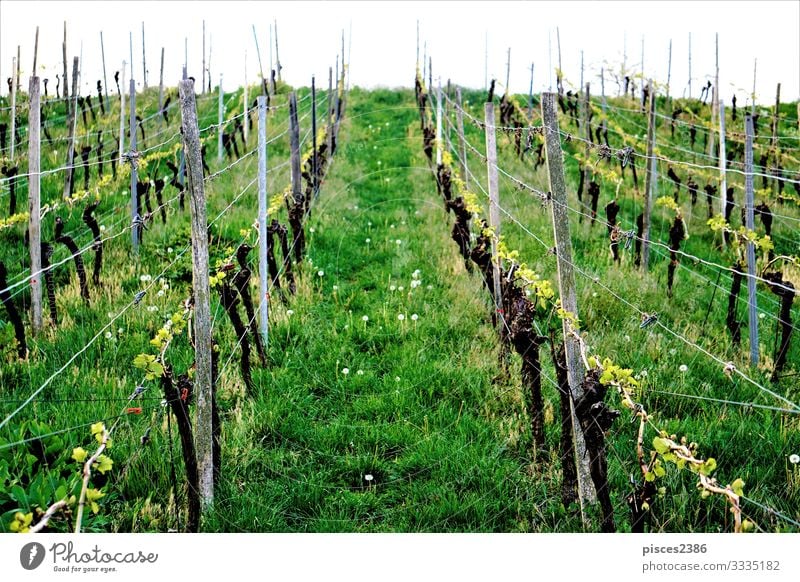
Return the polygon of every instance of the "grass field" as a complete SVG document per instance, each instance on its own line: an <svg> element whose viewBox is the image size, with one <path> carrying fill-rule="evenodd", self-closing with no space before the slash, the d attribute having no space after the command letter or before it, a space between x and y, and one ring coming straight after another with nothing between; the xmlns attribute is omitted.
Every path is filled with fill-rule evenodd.
<svg viewBox="0 0 800 582"><path fill-rule="evenodd" d="M552 364L543 352L547 455L535 463L516 354L506 375L502 370L488 296L478 273L468 274L450 234L453 216L446 214L424 151L413 90L355 90L350 92L337 150L307 224L308 253L297 274L296 296L272 294L267 367L254 366L252 392L246 389L240 373L236 336L213 292L214 340L220 345L218 397L222 419L222 473L213 508L203 517L203 531L240 532L271 531L356 532L400 531L565 532L585 530L576 507L561 505L558 398ZM84 519L84 529L94 531L165 531L186 523L183 466L174 420L168 422L158 381L144 381L132 362L139 353L154 353L148 343L169 316L181 309L190 289L189 210L170 203L166 225L157 217L146 232L138 258L130 255L128 180L123 174L105 189L97 213L107 235L121 233L105 246L102 288L92 287L90 305L83 303L71 263L54 270L60 323L29 343L29 359L17 361L7 323L0 370L2 417L11 414L52 375L54 380L0 429L0 532L9 529L17 512L30 513L80 489L73 449L94 447L90 426L100 420L114 424L113 469L91 480L105 494L96 513ZM800 467L788 459L800 450L799 415L777 411L786 404L736 375L729 377L707 351L793 403L800 400L800 345L794 333L783 380L770 384L778 308L776 297L759 283L762 358L758 369L748 368L746 330L742 346L733 348L725 322L730 273L683 257L677 271L673 298L666 298L667 249L652 247L649 275L632 267L632 251L624 251L620 266L611 262L605 225L570 215L581 325L592 351L634 370L643 387L637 397L659 426L699 444L699 455L716 458L719 483L745 480L743 514L764 531L797 531L800 518ZM210 129L207 158L212 172L225 170L207 183L212 269L243 241L255 246L257 155L250 155L226 171L231 161L216 162L216 134ZM550 209L501 174L500 205L519 222L503 217L504 239L537 273L557 284ZM693 474L672 467L658 484L665 490L653 507L652 531L732 531L731 518L723 498L702 499ZM637 426L624 411L607 436L609 482L618 530L630 530L630 478L641 479L635 448ZM707 227L702 183L696 208L680 195L689 235L681 250L707 261L730 266L732 250L717 248L720 237ZM773 207L775 253L798 255L800 210L790 201ZM547 172L516 156L510 136L500 134L498 166L531 186L547 192ZM0 230L0 255L15 283L27 263L23 224ZM284 86L268 125L270 168L288 160ZM42 232L50 241L55 214L62 215L81 248L92 241L81 221L83 203L46 215ZM642 205L628 173L618 193L620 223L628 231ZM180 374L192 365L193 350L185 333L175 337L164 358ZM581 142L564 143L571 208L580 208L575 198ZM645 115L612 109L611 117L629 135L644 137ZM659 206L653 212L652 238L665 244L673 214ZM269 195L282 192L290 180L286 164L269 173ZM216 97L200 98L200 128L215 123ZM481 119L485 94L465 91L465 109ZM43 203L59 199L60 183L56 174L43 181ZM665 121L657 139L688 149L685 127L672 139ZM468 122L465 138L479 151L484 147L483 131ZM127 397L142 384L141 414L127 414ZM797 123L790 103L780 135L797 136ZM146 115L158 109L156 91L136 98ZM657 312L664 327L640 327L640 311ZM487 167L469 152L469 169L484 185ZM63 146L43 156L45 170L63 163ZM600 211L615 193L615 185L601 182ZM163 140L176 133L180 112L173 108ZM241 112L240 91L227 98L229 116ZM311 109L307 89L298 91L300 118ZM54 518L49 530L71 529L70 515ZM155 159L144 171L150 178L169 173ZM14 299L22 312L30 301L26 285ZM746 284L739 302L739 320L746 323ZM6 217L7 184L3 184L0 216ZM633 108L633 101L613 99L611 107ZM242 155L256 148L253 129ZM800 270L784 271L799 288ZM61 244L52 260L70 256ZM133 297L145 287L149 291L136 306ZM662 182L659 195L671 195L672 187ZM591 507L589 531L599 523ZM645 171L637 160L641 192ZM577 132L562 116L562 130ZM606 400L619 410L616 394ZM622 142L610 132L612 147Z"/></svg>

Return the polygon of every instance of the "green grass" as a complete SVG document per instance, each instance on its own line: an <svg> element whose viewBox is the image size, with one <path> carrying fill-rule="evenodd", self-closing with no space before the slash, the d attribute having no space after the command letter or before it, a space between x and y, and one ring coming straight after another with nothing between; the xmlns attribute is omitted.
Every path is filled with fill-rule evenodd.
<svg viewBox="0 0 800 582"><path fill-rule="evenodd" d="M222 368L218 391L222 415L222 478L202 527L206 531L529 531L581 531L579 515L559 503L560 467L555 459L534 465L516 355L507 379L498 366L497 334L491 327L489 301L478 275L468 275L450 237L451 227L426 160L412 91L352 90L338 150L307 225L308 254L298 278L298 294L284 302L272 294L267 368L254 367L254 391L244 390L234 334L215 293L211 305ZM590 280L578 275L579 315L593 350L648 376L640 399L662 427L700 443L700 455L716 457L720 482L744 478L746 495L796 520L800 519L799 474L786 458L800 449L797 415L664 395L664 391L761 404L780 404L741 380L728 380L720 365L659 328L639 329L639 315ZM78 466L68 460L74 446L92 447L88 423L118 415L125 402L101 400L128 397L142 377L130 364L189 293L191 267L189 251L164 272L169 291L158 297L158 285L111 326L112 338L96 341L0 434L8 442L27 436L32 418L54 429L80 427L59 437L61 449L45 465L29 462L30 443L0 451L0 480L27 488L33 475L73 475ZM93 289L90 307L82 305L72 265L56 270L61 324L33 341L26 363L9 356L0 367L2 414L8 414L133 299L147 273L154 278L188 245L188 213L174 205L166 226L158 218L146 235L138 258L131 258L126 234L107 245L102 290ZM714 270L688 264L677 272L675 298L666 300L664 250L653 250L650 275L635 272L627 252L621 268L610 264L605 226L571 222L575 264L644 311L657 311L663 324L768 385L771 335L763 334L764 370L747 370L745 350L732 348L724 324L728 277L722 275L706 325L702 325L714 288L694 273L716 280ZM117 429L102 512L86 521L89 529L105 531L162 531L177 527L169 456L174 455L179 484L184 479L174 422L171 442L158 384L148 381L142 415L127 415ZM655 504L654 531L730 531L731 522L721 499L701 500L690 474L669 472L663 482L667 495ZM609 477L619 530L629 530L629 474L639 475L635 453L636 426L623 415L611 429L608 441ZM212 228L212 266L243 240L255 240L256 188L251 186ZM549 210L501 177L501 205L549 246L553 245ZM208 184L209 221L221 213L256 176L256 157L252 156ZM503 221L506 240L538 272L555 282L555 257L513 222ZM712 248L701 192L695 213L686 215L691 236L683 250L724 265L731 259ZM509 139L499 135L501 167L546 191L546 174L516 160ZM1 256L15 275L25 260L21 227L0 232ZM559 443L558 395L545 379L547 447L554 454ZM127 220L125 180L118 181L119 194L100 204L101 224ZM170 346L165 359L180 373L192 364L193 352L184 334ZM642 201L633 194L629 176L621 194L621 221L631 223ZM775 219L779 252L797 252L797 230ZM792 528L747 503L743 510L767 532ZM653 237L665 242L669 216L660 207L654 214ZM789 377L773 388L795 402L800 398L795 377ZM288 158L286 136L270 145L271 165ZM287 166L269 178L270 195L282 191L288 182ZM286 108L271 114L270 136L285 128ZM215 120L216 99L201 103L201 119ZM795 337L786 373L796 372L800 351ZM3 524L21 506L2 497ZM209 142L208 160L213 172L228 165L215 163L216 137ZM68 215L68 230L81 227L80 206ZM483 135L470 125L467 138L480 149ZM486 168L470 155L470 169L482 180ZM567 162L568 183L577 184L576 163ZM766 311L777 314L766 289L760 289ZM58 199L58 184L46 185L46 200ZM614 188L603 184L600 215ZM800 218L789 202L774 211ZM636 115L618 119L635 134ZM546 378L555 378L549 358L543 353ZM152 111L154 92L137 100ZM150 445L141 446L138 440L149 426ZM464 95L475 105L483 96L471 92ZM44 231L52 233L53 215L47 216ZM179 486L179 508L186 497ZM91 240L84 231L79 246Z"/></svg>

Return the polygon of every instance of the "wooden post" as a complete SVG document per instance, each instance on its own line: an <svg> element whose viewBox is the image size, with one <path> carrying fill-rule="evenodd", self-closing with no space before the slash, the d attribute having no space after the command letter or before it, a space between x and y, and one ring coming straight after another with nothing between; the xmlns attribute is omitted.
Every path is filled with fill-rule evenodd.
<svg viewBox="0 0 800 582"><path fill-rule="evenodd" d="M267 117L266 96L260 95L258 99L258 146L259 156L258 160L259 182L258 222L259 234L259 271L261 298L259 304L259 332L266 352L268 345L269 286L269 278L267 254L268 243L267 224L268 218L267 214L268 208L267 181Z"/></svg>
<svg viewBox="0 0 800 582"><path fill-rule="evenodd" d="M120 88L120 114L119 137L119 162L121 165L124 161L123 157L124 153L125 141L125 87L126 63L124 59L122 65L122 74Z"/></svg>
<svg viewBox="0 0 800 582"><path fill-rule="evenodd" d="M457 128L459 143L460 158L459 163L461 177L468 190L469 188L469 176L467 162L467 155L464 131L462 100L461 90L459 86L456 89L457 109L456 107Z"/></svg>
<svg viewBox="0 0 800 582"><path fill-rule="evenodd" d="M333 87L332 83L333 77L333 71L332 67L329 67L329 78L327 98L327 113L326 117L327 133L327 153L328 159L333 153L333 139L332 116L332 109Z"/></svg>
<svg viewBox="0 0 800 582"><path fill-rule="evenodd" d="M510 98L509 82L510 84L510 61L511 47L509 47L507 51L507 70L505 88L505 92Z"/></svg>
<svg viewBox="0 0 800 582"><path fill-rule="evenodd" d="M776 93L776 101L773 118L772 126L772 130L771 149L773 153L776 152L779 115L780 99L781 85L782 84L778 83Z"/></svg>
<svg viewBox="0 0 800 582"><path fill-rule="evenodd" d="M666 95L668 104L670 100L670 89L671 71L672 49L672 38L669 42L668 61L668 69L666 89Z"/></svg>
<svg viewBox="0 0 800 582"><path fill-rule="evenodd" d="M11 90L10 133L10 159L13 163L15 156L15 146L16 124L16 100L17 92L16 88L17 86L16 79L12 78ZM14 78L16 69L16 58L12 56L12 76Z"/></svg>
<svg viewBox="0 0 800 582"><path fill-rule="evenodd" d="M209 42L208 59L206 67L207 71L206 70L208 81L208 86L205 92L211 93L211 78L212 80L211 71L211 61L213 53L213 35L209 33Z"/></svg>
<svg viewBox="0 0 800 582"><path fill-rule="evenodd" d="M655 96L652 89L652 81L648 80L648 87L649 94L647 144L645 197L643 215L642 254L641 263L643 271L647 272L649 265L649 257L651 216L653 200L653 192L655 189L655 177L654 173L656 164L654 157L655 133L656 129L655 108Z"/></svg>
<svg viewBox="0 0 800 582"><path fill-rule="evenodd" d="M724 217L727 198L727 191L726 168L727 164L726 157L726 149L725 138L726 134L725 123L725 112L724 101L719 101L719 130L720 134L719 155L720 187L720 212Z"/></svg>
<svg viewBox="0 0 800 582"><path fill-rule="evenodd" d="M717 123L717 117L719 114L719 102L720 98L719 83L719 51L718 34L717 32L715 44L716 48L715 84L713 88L712 111L711 124L708 135L708 149L707 154L709 159L713 159L715 151L715 133L714 129ZM726 199L724 190L721 194L722 200Z"/></svg>
<svg viewBox="0 0 800 582"><path fill-rule="evenodd" d="M585 83L585 92L582 100L583 104L583 111L582 122L584 133L584 138L586 142L584 155L586 161L583 165L582 169L583 177L583 183L588 190L589 186L589 159L591 151L592 133L590 123L590 83Z"/></svg>
<svg viewBox="0 0 800 582"><path fill-rule="evenodd" d="M567 192L563 164L563 157L557 115L556 95L551 92L542 94L542 114L545 131L545 146L548 169L550 190L553 198L550 204L553 223L559 285L559 292L562 308L578 318L577 298L572 261L572 254L569 224ZM582 385L584 373L578 341L570 334L570 327L565 319L563 326L565 353L571 396L572 421L575 440L575 458L578 482L578 493L582 517L586 522L585 505L596 502L596 496L589 470L589 461L581 425L575 414L575 404L583 395Z"/></svg>
<svg viewBox="0 0 800 582"><path fill-rule="evenodd" d="M291 159L291 181L293 204L300 204L302 195L301 188L300 146L299 127L297 112L297 106L296 93L292 91L289 95L289 118L290 126L289 130Z"/></svg>
<svg viewBox="0 0 800 582"><path fill-rule="evenodd" d="M145 34L145 29L144 22L142 22L142 45L143 67L143 89L147 90L148 86L147 73L146 61Z"/></svg>
<svg viewBox="0 0 800 582"><path fill-rule="evenodd" d="M218 139L218 146L217 159L218 163L221 163L223 158L223 137L224 129L223 125L224 109L224 100L222 82L224 76L220 73L220 77L218 89L218 125L217 129Z"/></svg>
<svg viewBox="0 0 800 582"><path fill-rule="evenodd" d="M692 49L691 44L692 46L691 39L691 32L689 32L688 47L688 77L689 75L688 84L688 98L691 99L692 91L692 69L691 64L692 60L691 57Z"/></svg>
<svg viewBox="0 0 800 582"><path fill-rule="evenodd" d="M34 56L33 61L32 76L36 76L36 71L38 55L39 33L39 27L37 24L35 36Z"/></svg>
<svg viewBox="0 0 800 582"><path fill-rule="evenodd" d="M747 241L746 254L748 274L748 302L749 324L750 356L750 363L752 367L757 367L759 360L758 325L756 279L756 267L755 246L752 241ZM754 196L753 173L753 145L754 133L752 115L745 115L745 129L746 135L745 150L745 226L749 231L754 231Z"/></svg>
<svg viewBox="0 0 800 582"><path fill-rule="evenodd" d="M205 20L202 20L202 66L201 89L201 94L205 94L206 82L206 41Z"/></svg>
<svg viewBox="0 0 800 582"><path fill-rule="evenodd" d="M130 153L129 160L131 167L131 181L130 185L131 195L131 214L132 224L137 225L139 214L137 194L138 182L138 176L136 159L135 157L137 140L136 123L136 104L135 81L133 77L130 80L130 116L129 120L130 140ZM135 255L138 254L139 240L139 227L134 225L131 229L132 237L132 250Z"/></svg>
<svg viewBox="0 0 800 582"><path fill-rule="evenodd" d="M244 74L243 97L243 128L245 145L247 143L249 135L249 114L248 91L247 62L247 51L245 48L244 61Z"/></svg>
<svg viewBox="0 0 800 582"><path fill-rule="evenodd" d="M73 166L75 149L75 137L77 122L77 99L78 77L79 57L74 57L73 61L72 78L72 88L70 112L68 120L69 126L67 154L65 177L65 183L63 196L65 199L70 197L72 189L72 184L74 168Z"/></svg>
<svg viewBox="0 0 800 582"><path fill-rule="evenodd" d="M641 63L642 79L642 83L644 82L645 74L644 64L645 62L644 55L645 57L645 38L642 34L641 47ZM641 104L642 109L643 111L646 105L644 98L644 91L642 91L642 95ZM651 80L649 83L649 90L652 91L653 89Z"/></svg>
<svg viewBox="0 0 800 582"><path fill-rule="evenodd" d="M282 81L282 72L281 74L282 67L280 63L279 54L279 49L277 27L277 20L274 21L275 53L276 65L277 79L279 82Z"/></svg>
<svg viewBox="0 0 800 582"><path fill-rule="evenodd" d="M534 70L534 64L532 61L531 66L531 72L529 89L528 104L528 116L530 120L532 120L533 110L533 92Z"/></svg>
<svg viewBox="0 0 800 582"><path fill-rule="evenodd" d="M65 20L63 29L64 31L62 47L63 67L62 83L63 85L63 96L65 104L66 117L69 118L69 111L70 107L68 85L68 74L67 51L67 24Z"/></svg>
<svg viewBox="0 0 800 582"><path fill-rule="evenodd" d="M195 364L194 393L196 400L196 447L198 462L199 486L202 503L206 508L214 502L214 475L212 415L212 344L209 275L208 233L202 159L193 80L189 79L180 81L179 88L181 103L182 123L190 196L193 273Z"/></svg>
<svg viewBox="0 0 800 582"><path fill-rule="evenodd" d="M161 53L160 66L159 89L159 126L161 126L163 121L163 94L164 58L165 50L162 46Z"/></svg>
<svg viewBox="0 0 800 582"><path fill-rule="evenodd" d="M489 208L489 226L495 234L491 237L491 246L493 277L493 292L496 308L498 329L502 332L505 321L505 314L503 310L503 301L501 287L501 279L500 261L497 250L497 242L501 234L501 228L499 212L499 197L496 139L494 102L486 102L484 106L485 118L485 142L486 146L488 187L490 203Z"/></svg>
<svg viewBox="0 0 800 582"><path fill-rule="evenodd" d="M311 122L312 126L311 130L312 136L312 152L311 181L312 191L316 197L316 194L318 189L317 176L317 125L316 102L316 97L315 76L312 74L311 85Z"/></svg>
<svg viewBox="0 0 800 582"><path fill-rule="evenodd" d="M561 56L560 31L559 26L556 27L557 37L557 45L558 69L558 73L557 78L561 79L563 75L563 72ZM560 86L561 84L559 81L558 85ZM559 92L561 89L559 86Z"/></svg>
<svg viewBox="0 0 800 582"><path fill-rule="evenodd" d="M100 31L101 49L101 54L103 70L104 95L105 97L105 107L106 111L110 113L110 107L108 95L108 87L105 62L104 47L103 33L104 32ZM163 58L163 48L162 50L162 60Z"/></svg>
<svg viewBox="0 0 800 582"><path fill-rule="evenodd" d="M38 335L43 330L41 272L40 187L41 176L40 171L40 129L41 123L40 112L40 77L33 75L30 80L29 91L29 115L28 119L29 137L28 144L29 202L28 206L29 216L29 248L30 254L32 326L34 335Z"/></svg>
<svg viewBox="0 0 800 582"><path fill-rule="evenodd" d="M436 159L437 169L442 163L442 102L441 83L439 82L436 92L437 101L436 118Z"/></svg>

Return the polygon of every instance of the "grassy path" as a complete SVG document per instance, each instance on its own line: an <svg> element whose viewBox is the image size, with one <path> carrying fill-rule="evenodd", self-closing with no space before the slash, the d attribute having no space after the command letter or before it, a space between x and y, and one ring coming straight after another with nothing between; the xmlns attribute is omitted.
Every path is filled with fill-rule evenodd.
<svg viewBox="0 0 800 582"><path fill-rule="evenodd" d="M497 372L494 337L478 292L478 279L467 276L457 254L422 151L412 93L408 91L365 94L355 90L352 96L338 154L310 221L309 257L295 297L288 306L275 304L269 347L272 369L255 371L256 392L229 411L224 427L223 481L208 529L228 531L504 531L526 529L525 516L531 514L524 455L518 456L522 419L513 412L522 410L517 391L491 383Z"/></svg>

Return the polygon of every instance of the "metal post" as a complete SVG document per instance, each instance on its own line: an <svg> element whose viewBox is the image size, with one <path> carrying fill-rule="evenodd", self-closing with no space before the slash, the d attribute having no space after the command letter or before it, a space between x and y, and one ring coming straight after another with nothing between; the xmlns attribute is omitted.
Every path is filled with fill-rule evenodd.
<svg viewBox="0 0 800 582"><path fill-rule="evenodd" d="M671 71L672 49L672 39L670 39L669 44L668 69L666 89L666 95L667 101L669 104L670 96L670 89Z"/></svg>
<svg viewBox="0 0 800 582"><path fill-rule="evenodd" d="M641 260L642 269L646 272L649 266L649 257L651 216L653 200L653 192L655 189L655 169L656 163L654 154L655 134L656 129L655 108L655 96L652 89L652 81L648 80L648 87L649 97L648 112L647 152L646 163L646 174L645 195L643 217L642 251Z"/></svg>
<svg viewBox="0 0 800 582"><path fill-rule="evenodd" d="M725 123L725 112L724 101L719 101L719 128L720 134L719 157L720 185L720 212L724 217L727 197L726 164L726 149L725 138L726 134Z"/></svg>
<svg viewBox="0 0 800 582"><path fill-rule="evenodd" d="M277 20L275 20L274 23L275 48L276 69L278 82L282 82L282 72L281 74L282 67L280 63L279 52L278 36L277 29Z"/></svg>
<svg viewBox="0 0 800 582"><path fill-rule="evenodd" d="M202 161L193 80L182 80L179 86L186 158L190 187L191 230L193 270L195 364L194 391L196 402L196 446L198 465L200 495L204 507L211 506L214 498L214 480L212 406L212 345L210 299L208 235Z"/></svg>
<svg viewBox="0 0 800 582"><path fill-rule="evenodd" d="M259 332L266 352L268 345L269 286L269 278L267 254L267 224L268 218L267 214L268 208L267 181L267 117L266 96L260 95L258 99L258 146L259 156L258 160L259 182L258 222L259 234L259 272L261 296L259 304Z"/></svg>
<svg viewBox="0 0 800 582"><path fill-rule="evenodd" d="M509 47L507 51L507 70L505 88L505 92L510 98L509 82L510 84L510 61L511 47Z"/></svg>
<svg viewBox="0 0 800 582"><path fill-rule="evenodd" d="M205 94L206 80L206 42L205 19L202 22L202 66L201 89L201 94Z"/></svg>
<svg viewBox="0 0 800 582"><path fill-rule="evenodd" d="M545 131L545 147L549 178L549 184L553 199L550 205L551 209L556 250L559 291L562 308L578 318L577 298L572 260L572 253L569 224L567 193L563 163L563 157L557 115L556 94L550 92L542 94L542 114ZM596 495L590 474L589 461L582 429L575 413L575 404L583 395L583 383L584 370L580 355L579 341L571 335L569 323L564 319L563 328L566 364L571 395L572 422L575 441L575 458L578 482L578 494L583 520L586 521L585 505L596 502Z"/></svg>
<svg viewBox="0 0 800 582"><path fill-rule="evenodd" d="M256 29L253 23L252 27L256 48L260 74L261 78L261 91L262 95L265 95L265 91L267 80L264 76L262 62L261 58L260 51ZM270 44L270 53L271 51L271 42ZM270 64L270 70L271 68L271 62Z"/></svg>
<svg viewBox="0 0 800 582"><path fill-rule="evenodd" d="M217 129L218 139L218 144L217 161L221 164L223 157L223 135L224 129L223 125L224 109L224 100L222 82L224 76L220 73L220 77L218 89L218 125Z"/></svg>
<svg viewBox="0 0 800 582"><path fill-rule="evenodd" d="M138 176L136 160L134 156L136 149L137 138L136 125L136 103L135 82L134 78L130 78L130 118L129 122L130 134L130 154L129 159L131 166L131 218L134 225L138 222L139 212L138 206L137 191ZM134 254L138 254L139 240L139 230L138 226L131 227L132 239L132 249Z"/></svg>
<svg viewBox="0 0 800 582"><path fill-rule="evenodd" d="M756 279L756 267L755 246L752 241L748 241L746 251L748 278L748 302L749 324L750 354L750 363L752 367L757 367L759 360L758 325ZM745 227L750 231L754 231L754 196L753 173L753 145L754 133L752 115L745 115L745 122L746 139L745 148Z"/></svg>
<svg viewBox="0 0 800 582"><path fill-rule="evenodd" d="M327 134L327 155L329 159L332 154L333 142L332 111L333 85L332 86L333 75L333 71L332 67L329 67L329 78L327 98L327 112L326 116Z"/></svg>
<svg viewBox="0 0 800 582"><path fill-rule="evenodd" d="M41 178L40 169L40 128L41 122L40 111L40 77L33 75L30 80L29 91L29 115L28 119L29 137L28 144L29 202L28 206L29 216L29 248L30 254L32 327L34 335L38 335L43 329L41 272L40 185Z"/></svg>
<svg viewBox="0 0 800 582"><path fill-rule="evenodd" d="M756 99L756 90L757 68L757 59L754 59L753 76L753 87L751 103L751 114L755 115Z"/></svg>
<svg viewBox="0 0 800 582"><path fill-rule="evenodd" d="M505 315L503 311L503 298L502 300L500 261L497 250L497 242L501 234L501 227L499 213L499 195L497 161L496 134L494 103L487 101L484 105L485 119L485 138L487 162L487 173L489 197L490 201L489 210L489 226L494 233L491 239L491 248L493 275L493 293L498 317L497 318L498 328L502 331L505 321Z"/></svg>

